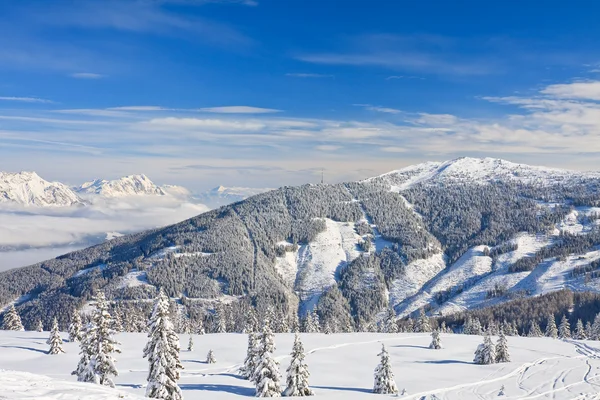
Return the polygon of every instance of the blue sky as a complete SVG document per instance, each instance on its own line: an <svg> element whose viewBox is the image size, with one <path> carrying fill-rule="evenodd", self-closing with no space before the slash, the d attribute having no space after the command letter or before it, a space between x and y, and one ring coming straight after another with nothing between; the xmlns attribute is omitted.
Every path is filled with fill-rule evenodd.
<svg viewBox="0 0 600 400"><path fill-rule="evenodd" d="M600 4L593 1L529 1L461 1L207 0L25 0L0 2L0 170L35 170L45 178L75 183L98 177L112 178L131 173L145 173L157 182L182 184L198 191L220 184L271 187L317 181L323 167L329 182L363 178L425 160L443 160L459 156L500 157L519 162L592 170L600 148L600 27L597 23Z"/></svg>

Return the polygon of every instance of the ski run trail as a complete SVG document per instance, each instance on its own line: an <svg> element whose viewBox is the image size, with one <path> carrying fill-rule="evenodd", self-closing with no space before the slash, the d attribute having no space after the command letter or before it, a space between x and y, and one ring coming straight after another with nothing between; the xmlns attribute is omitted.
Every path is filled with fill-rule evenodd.
<svg viewBox="0 0 600 400"><path fill-rule="evenodd" d="M429 350L430 334L395 334L356 333L352 334L301 334L311 375L310 382L318 399L366 399L396 397L392 395L372 395L373 372L379 361L377 355L383 342L389 351L396 382L401 393L397 397L407 400L502 399L600 399L600 342L516 337L507 338L512 362L482 366L472 364L474 350L483 339L479 336L441 334L442 350ZM145 334L125 333L117 335L123 353L116 356L120 376L115 378L116 389L78 382L70 373L78 362L78 344L65 341L66 354L48 355L46 341L49 332L18 332L0 331L0 399L79 400L143 399L148 365L141 353L147 339ZM254 397L254 389L251 383L240 378L237 373L246 352L247 337L241 334L208 334L194 337L194 351L185 351L188 336L181 334L183 371L179 382L186 400L215 399L236 399ZM275 358L280 364L283 386L293 340L293 334L277 334ZM217 360L217 364L205 364L206 354L212 349Z"/></svg>

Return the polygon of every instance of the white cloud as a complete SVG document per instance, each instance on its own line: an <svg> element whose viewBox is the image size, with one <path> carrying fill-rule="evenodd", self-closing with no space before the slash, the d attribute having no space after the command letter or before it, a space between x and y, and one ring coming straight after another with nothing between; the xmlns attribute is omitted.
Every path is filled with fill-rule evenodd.
<svg viewBox="0 0 600 400"><path fill-rule="evenodd" d="M314 148L321 151L334 151L338 150L343 147L336 145L319 145Z"/></svg>
<svg viewBox="0 0 600 400"><path fill-rule="evenodd" d="M398 114L403 112L401 110L392 108L379 106L375 106L368 104L353 104L356 106L362 107L366 109L366 110L384 113L394 114Z"/></svg>
<svg viewBox="0 0 600 400"><path fill-rule="evenodd" d="M105 75L100 74L96 73L84 72L80 72L78 73L74 73L70 75L71 77L79 79L100 79L105 77Z"/></svg>
<svg viewBox="0 0 600 400"><path fill-rule="evenodd" d="M159 106L122 106L120 107L111 107L107 109L112 110L133 111L162 111L169 110L168 108L164 108Z"/></svg>
<svg viewBox="0 0 600 400"><path fill-rule="evenodd" d="M380 148L381 151L391 153L404 153L408 151L408 149L402 147L390 146L388 147L384 147Z"/></svg>
<svg viewBox="0 0 600 400"><path fill-rule="evenodd" d="M591 81L587 82L579 82L567 84L559 84L551 85L542 90L541 93L559 98L576 99L593 100L600 101L600 81Z"/></svg>
<svg viewBox="0 0 600 400"><path fill-rule="evenodd" d="M199 111L211 113L237 114L257 114L274 113L281 112L281 110L273 109L269 108L265 108L246 106L224 106L222 107L215 107L203 108L199 109Z"/></svg>
<svg viewBox="0 0 600 400"><path fill-rule="evenodd" d="M35 103L53 103L53 101L45 99L34 97L20 97L2 96L0 99L2 101L12 101L16 102Z"/></svg>
<svg viewBox="0 0 600 400"><path fill-rule="evenodd" d="M286 73L286 76L290 77L305 78L333 78L334 76L335 75L328 74L308 73Z"/></svg>

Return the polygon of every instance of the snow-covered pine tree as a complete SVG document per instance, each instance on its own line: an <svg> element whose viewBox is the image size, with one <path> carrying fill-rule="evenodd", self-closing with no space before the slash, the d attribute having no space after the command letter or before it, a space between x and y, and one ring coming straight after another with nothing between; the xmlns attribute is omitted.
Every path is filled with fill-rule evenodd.
<svg viewBox="0 0 600 400"><path fill-rule="evenodd" d="M378 356L380 356L380 364L376 368L374 374L374 387L373 392L379 394L397 394L398 390L394 378L389 356L384 344L382 344L382 349Z"/></svg>
<svg viewBox="0 0 600 400"><path fill-rule="evenodd" d="M194 350L193 349L194 345L192 336L190 335L189 337L187 350L190 352Z"/></svg>
<svg viewBox="0 0 600 400"><path fill-rule="evenodd" d="M435 329L431 332L432 340L429 346L430 349L440 349L442 348L441 343L439 330Z"/></svg>
<svg viewBox="0 0 600 400"><path fill-rule="evenodd" d="M312 324L314 333L318 333L321 332L321 326L319 317L317 312L316 309L312 311L311 316Z"/></svg>
<svg viewBox="0 0 600 400"><path fill-rule="evenodd" d="M571 338L571 330L569 322L565 315L563 315L560 324L559 323L558 335L560 339L564 339Z"/></svg>
<svg viewBox="0 0 600 400"><path fill-rule="evenodd" d="M258 328L258 321L255 309L254 308L250 308L249 312L248 312L245 324L243 333L244 333L248 334L257 332Z"/></svg>
<svg viewBox="0 0 600 400"><path fill-rule="evenodd" d="M473 322L471 317L469 316L467 316L463 325L462 332L463 330L463 334L470 335L474 334L473 333L473 328L472 326Z"/></svg>
<svg viewBox="0 0 600 400"><path fill-rule="evenodd" d="M326 321L324 325L324 328L323 333L328 335L332 333L331 325L330 325L329 321Z"/></svg>
<svg viewBox="0 0 600 400"><path fill-rule="evenodd" d="M481 322L480 322L479 318L475 317L474 319L473 317L472 325L471 334L476 335L480 335L484 334L484 333Z"/></svg>
<svg viewBox="0 0 600 400"><path fill-rule="evenodd" d="M405 332L414 332L415 323L413 319L409 317L406 322L405 328Z"/></svg>
<svg viewBox="0 0 600 400"><path fill-rule="evenodd" d="M316 333L320 331L318 324L313 317L313 313L308 313L304 319L304 332L309 333Z"/></svg>
<svg viewBox="0 0 600 400"><path fill-rule="evenodd" d="M498 363L510 362L510 353L509 355L507 340L503 330L500 330L498 340L496 344L495 351L495 362Z"/></svg>
<svg viewBox="0 0 600 400"><path fill-rule="evenodd" d="M394 307L389 307L384 321L384 332L387 333L398 333L398 325L396 321L396 314L393 308Z"/></svg>
<svg viewBox="0 0 600 400"><path fill-rule="evenodd" d="M280 381L279 364L273 357L273 353L275 349L274 336L270 326L270 322L267 318L263 324L263 329L258 347L255 370L252 379L256 386L256 397L281 397Z"/></svg>
<svg viewBox="0 0 600 400"><path fill-rule="evenodd" d="M53 355L65 352L62 346L63 342L60 336L57 319L56 316L53 320L52 326L49 338L46 343L50 345L50 349L47 353Z"/></svg>
<svg viewBox="0 0 600 400"><path fill-rule="evenodd" d="M547 337L556 338L558 337L558 330L556 324L554 315L550 314L549 314L547 318L547 324L545 334Z"/></svg>
<svg viewBox="0 0 600 400"><path fill-rule="evenodd" d="M593 332L592 323L589 321L587 321L585 325L585 332L588 339L592 339L593 337Z"/></svg>
<svg viewBox="0 0 600 400"><path fill-rule="evenodd" d="M293 348L291 354L291 361L287 371L287 386L283 393L284 396L292 397L293 396L311 396L315 393L309 387L308 379L310 375L308 369L308 367L304 361L305 357L303 344L300 340L299 336L296 332Z"/></svg>
<svg viewBox="0 0 600 400"><path fill-rule="evenodd" d="M108 311L108 305L104 293L100 292L96 297L95 302L95 309L92 316L92 323L91 328L87 334L90 335L89 349L91 354L89 366L93 371L96 384L105 385L115 387L111 377L118 376L118 372L116 368L113 353L120 353L119 344L113 337L114 332L112 328L113 324L112 318Z"/></svg>
<svg viewBox="0 0 600 400"><path fill-rule="evenodd" d="M203 319L201 316L196 320L195 325L195 330L196 334L200 335L204 335L206 333L203 321Z"/></svg>
<svg viewBox="0 0 600 400"><path fill-rule="evenodd" d="M587 339L587 337L584 326L580 318L577 322L576 324L575 335L575 339L579 340L583 340Z"/></svg>
<svg viewBox="0 0 600 400"><path fill-rule="evenodd" d="M532 320L530 324L530 326L529 331L527 336L530 337L539 337L543 336L542 332L538 324L535 320Z"/></svg>
<svg viewBox="0 0 600 400"><path fill-rule="evenodd" d="M148 342L145 347L143 356L148 359L149 365L149 371L147 379L148 383L146 390L146 397L161 399L176 400L183 400L183 395L177 383L180 377L180 371L183 367L180 361L179 356L180 348L179 339L169 318L169 299L161 288L154 304L153 312L149 322Z"/></svg>
<svg viewBox="0 0 600 400"><path fill-rule="evenodd" d="M92 340L92 333L95 329L92 322L90 322L81 329L80 334L80 359L78 364L76 370L72 372L72 375L77 375L78 381L82 382L95 383L95 375L93 367L90 363L90 361L92 354L92 350L90 345Z"/></svg>
<svg viewBox="0 0 600 400"><path fill-rule="evenodd" d="M244 361L244 365L240 369L240 375L245 379L252 379L255 370L257 359L257 355L258 349L257 349L259 338L259 334L252 332L248 334L248 342L247 353L246 357Z"/></svg>
<svg viewBox="0 0 600 400"><path fill-rule="evenodd" d="M442 321L440 325L439 330L442 333L448 333L448 329L445 322L446 321Z"/></svg>
<svg viewBox="0 0 600 400"><path fill-rule="evenodd" d="M43 324L41 320L38 320L38 322L36 330L38 332L43 332L44 329Z"/></svg>
<svg viewBox="0 0 600 400"><path fill-rule="evenodd" d="M432 331L429 319L425 314L424 310L420 309L419 313L419 317L415 325L414 331L424 333Z"/></svg>
<svg viewBox="0 0 600 400"><path fill-rule="evenodd" d="M6 312L5 311L3 322L3 330L20 331L24 331L24 328L22 324L21 319L18 313L13 304L11 304Z"/></svg>
<svg viewBox="0 0 600 400"><path fill-rule="evenodd" d="M72 319L70 324L68 328L69 338L70 342L76 342L81 340L82 332L81 333L82 328L82 324L81 317L78 311L74 308L72 315Z"/></svg>
<svg viewBox="0 0 600 400"><path fill-rule="evenodd" d="M216 363L216 358L215 360L214 354L211 348L207 354L206 363L208 364L212 364Z"/></svg>
<svg viewBox="0 0 600 400"><path fill-rule="evenodd" d="M113 325L113 330L118 333L124 331L121 315L122 311L120 307L117 302L117 304L114 310Z"/></svg>
<svg viewBox="0 0 600 400"><path fill-rule="evenodd" d="M227 331L227 322L225 313L222 305L219 302L215 308L214 321L213 332L216 333L226 333Z"/></svg>
<svg viewBox="0 0 600 400"><path fill-rule="evenodd" d="M496 357L494 344L492 342L490 336L486 333L484 336L484 340L482 344L480 344L476 350L474 360L474 364L480 364L484 365L496 363L495 362Z"/></svg>
<svg viewBox="0 0 600 400"><path fill-rule="evenodd" d="M595 317L590 329L590 333L588 334L588 338L591 340L600 340L600 313L595 316Z"/></svg>

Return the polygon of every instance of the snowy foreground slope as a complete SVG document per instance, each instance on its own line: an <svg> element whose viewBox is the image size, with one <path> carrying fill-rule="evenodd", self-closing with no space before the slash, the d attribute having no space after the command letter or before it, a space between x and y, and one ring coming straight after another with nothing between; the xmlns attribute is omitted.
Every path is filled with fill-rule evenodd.
<svg viewBox="0 0 600 400"><path fill-rule="evenodd" d="M546 338L509 337L508 341L512 359L510 363L481 366L472 364L473 352L482 339L478 336L456 335L442 335L443 350L428 350L429 334L302 334L311 375L310 382L318 399L364 399L393 396L371 394L374 369L379 361L377 354L383 341L389 350L398 388L407 392L402 399L600 399L600 344L596 342L567 342ZM89 384L78 384L70 373L77 363L78 344L65 343L66 354L52 356L45 354L47 333L1 331L0 339L0 398L15 399L68 399L97 400L127 398L136 399L144 395L147 363L141 356L146 339L144 334L119 334L123 353L117 356L120 375L116 380L117 389L113 390ZM182 349L181 357L184 367L180 384L186 400L203 399L233 399L254 396L252 384L237 377L237 370L245 355L246 336L239 334L213 334L194 337L195 347L191 353ZM277 334L276 339L276 356L280 363L280 371L285 374L293 341L292 334ZM214 351L217 363L209 365L204 362L209 348ZM504 396L497 395L504 385ZM188 340L182 335L182 344Z"/></svg>

